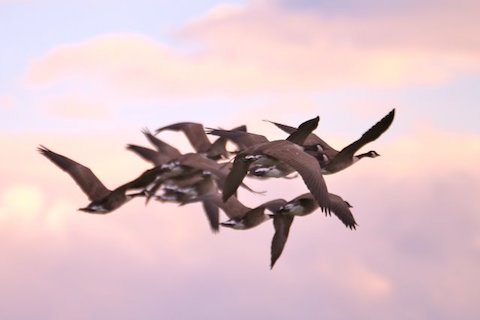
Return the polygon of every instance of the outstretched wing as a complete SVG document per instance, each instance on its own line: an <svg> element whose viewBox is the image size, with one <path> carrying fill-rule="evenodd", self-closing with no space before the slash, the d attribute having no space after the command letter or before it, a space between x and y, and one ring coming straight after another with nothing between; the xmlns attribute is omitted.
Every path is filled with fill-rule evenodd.
<svg viewBox="0 0 480 320"><path fill-rule="evenodd" d="M71 176L91 201L99 200L107 196L111 191L105 187L101 181L96 177L90 169L66 157L56 153L43 146L38 147L38 151Z"/></svg>
<svg viewBox="0 0 480 320"><path fill-rule="evenodd" d="M322 139L316 135L312 133L310 133L302 144L306 146L319 145L326 154L328 157L332 157L338 153L338 151L333 148ZM297 128L282 124L267 120L264 120L273 124L283 131L290 134L294 133L297 129Z"/></svg>
<svg viewBox="0 0 480 320"><path fill-rule="evenodd" d="M237 190L240 185L241 185L243 180L247 174L249 166L249 163L243 160L243 155L239 154L235 159L232 167L224 182L222 193L223 193L222 198L223 201L227 201Z"/></svg>
<svg viewBox="0 0 480 320"><path fill-rule="evenodd" d="M230 140L237 145L240 150L243 150L250 147L263 143L268 142L268 140L265 136L243 131L237 130L210 129L207 129L206 133L213 135L226 138Z"/></svg>
<svg viewBox="0 0 480 320"><path fill-rule="evenodd" d="M202 203L204 210L210 225L211 230L214 232L218 232L219 230L219 209L215 202L208 199L207 199L202 202Z"/></svg>
<svg viewBox="0 0 480 320"><path fill-rule="evenodd" d="M185 122L176 123L171 125L159 128L154 132L158 133L165 130L182 131L186 136L193 148L198 152L202 153L207 152L211 145L211 143L205 133L203 125L199 123Z"/></svg>
<svg viewBox="0 0 480 320"><path fill-rule="evenodd" d="M181 152L176 148L167 143L152 135L148 129L143 129L142 132L149 141L151 143L152 143L155 147L163 156L167 157L171 160L172 160L181 156Z"/></svg>
<svg viewBox="0 0 480 320"><path fill-rule="evenodd" d="M132 151L148 162L150 162L156 166L162 165L162 164L166 163L171 160L170 157L166 156L158 151L148 148L136 145L130 144L128 144L126 148L131 151Z"/></svg>
<svg viewBox="0 0 480 320"><path fill-rule="evenodd" d="M319 119L318 115L317 117L306 121L299 126L298 129L293 132L288 136L286 140L295 143L299 145L303 145L308 136L317 128L319 120Z"/></svg>
<svg viewBox="0 0 480 320"><path fill-rule="evenodd" d="M344 155L353 155L362 147L368 143L374 141L384 133L389 127L393 121L395 113L395 109L393 109L384 117L367 131L362 135L360 139L359 139L342 149L336 157L340 158Z"/></svg>
<svg viewBox="0 0 480 320"><path fill-rule="evenodd" d="M357 224L347 204L340 196L333 194L329 193L330 201L330 206L331 210L345 225L347 227L351 229L356 229Z"/></svg>
<svg viewBox="0 0 480 320"><path fill-rule="evenodd" d="M286 215L279 213L280 214L275 214L273 224L274 222L275 233L272 240L271 245L271 262L270 267L273 268L274 264L278 259L283 251L285 245L288 238L289 230L293 222L294 218L293 216Z"/></svg>

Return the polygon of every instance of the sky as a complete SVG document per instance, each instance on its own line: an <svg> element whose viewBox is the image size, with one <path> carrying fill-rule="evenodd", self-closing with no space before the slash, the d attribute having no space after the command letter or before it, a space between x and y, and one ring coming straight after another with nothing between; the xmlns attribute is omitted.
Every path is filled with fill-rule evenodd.
<svg viewBox="0 0 480 320"><path fill-rule="evenodd" d="M248 1L77 1L0 0L0 145L4 152L0 168L0 317L6 319L127 319L190 318L363 319L476 319L480 310L480 208L477 198L480 193L480 108L480 49L479 1L313 1L270 0ZM393 108L397 110L393 124L380 138L362 149L377 151L382 157L364 160L339 173L325 177L329 189L349 202L359 226L354 232L346 228L334 217L326 217L320 211L294 220L286 248L273 270L269 270L270 244L274 229L269 221L249 231L224 230L212 235L199 205L149 204L133 200L109 215L92 215L76 211L89 202L73 180L35 150L41 144L87 166L111 189L149 169L149 164L124 149L127 143L149 146L140 131L144 128L154 129L179 121L201 122L207 127L231 128L246 123L248 130L277 140L286 136L263 119L294 125L319 115L321 120L315 133L339 149L358 138ZM240 191L240 200L250 207L278 197L289 200L307 191L300 178L293 180L247 181L255 190L268 190L264 196ZM158 136L187 153L192 149L182 134L163 132Z"/></svg>

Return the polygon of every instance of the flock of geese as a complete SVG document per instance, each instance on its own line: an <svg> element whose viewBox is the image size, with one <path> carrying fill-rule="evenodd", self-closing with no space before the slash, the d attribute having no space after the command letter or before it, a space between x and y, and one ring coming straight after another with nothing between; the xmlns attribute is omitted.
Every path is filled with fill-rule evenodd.
<svg viewBox="0 0 480 320"><path fill-rule="evenodd" d="M355 229L357 224L350 210L352 206L339 196L328 192L323 175L336 173L350 166L364 157L374 158L380 155L374 151L358 154L358 150L368 143L373 141L388 129L394 118L394 109L363 134L360 138L339 151L333 148L314 133L319 121L319 117L308 120L296 127L270 122L288 135L285 140L270 141L263 135L248 132L245 125L230 130L216 129L206 129L202 124L189 122L177 123L157 129L153 135L148 129L142 132L155 149L131 144L126 145L128 149L152 164L153 168L147 170L134 179L112 190L106 188L90 169L43 146L38 147L38 151L71 176L91 201L87 206L78 210L91 213L104 214L111 212L135 197L144 197L147 203L152 199L163 202L174 202L183 205L201 201L212 231L217 232L220 226L241 230L250 229L272 218L275 231L271 245L271 260L270 267L272 268L284 249L294 217L308 215L318 208L327 215L334 214L347 228ZM245 207L237 197L237 189L241 187L253 192L243 181L246 176L261 178L294 178L297 174L301 176L309 192L300 195L290 200L277 199L266 202L254 208ZM183 154L176 148L157 138L160 133L167 130L183 132L196 152ZM229 220L219 223L219 208L227 215ZM236 151L227 151L225 144L229 141L236 146ZM212 144L207 134L218 137Z"/></svg>

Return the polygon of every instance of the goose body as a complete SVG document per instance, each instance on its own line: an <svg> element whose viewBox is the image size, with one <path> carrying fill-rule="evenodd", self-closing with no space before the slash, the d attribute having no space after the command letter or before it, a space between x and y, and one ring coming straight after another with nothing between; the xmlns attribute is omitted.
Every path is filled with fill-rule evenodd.
<svg viewBox="0 0 480 320"><path fill-rule="evenodd" d="M220 193L211 193L205 194L196 198L193 198L183 204L201 201L205 203L209 203L213 206L219 207L230 218L227 221L220 223L221 226L231 228L237 230L246 230L257 226L270 219L272 216L265 213L265 209L273 210L286 202L281 199L272 200L264 203L254 208L250 208L244 205L234 196L230 197L227 201L223 201Z"/></svg>
<svg viewBox="0 0 480 320"><path fill-rule="evenodd" d="M235 158L232 168L225 181L223 189L223 200L226 201L230 196L234 194L240 184L246 175L251 165L254 165L256 161L265 161L266 158L273 163L284 163L280 166L284 168L283 177L295 171L301 175L306 185L318 203L322 210L329 210L329 201L327 187L322 175L320 166L317 160L312 156L303 151L303 147L286 140L278 140L261 144L248 148L237 155Z"/></svg>

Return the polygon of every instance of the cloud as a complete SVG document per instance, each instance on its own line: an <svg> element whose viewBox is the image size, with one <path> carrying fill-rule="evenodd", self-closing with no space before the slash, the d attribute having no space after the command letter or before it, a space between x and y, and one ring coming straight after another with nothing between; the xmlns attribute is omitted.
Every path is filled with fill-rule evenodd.
<svg viewBox="0 0 480 320"><path fill-rule="evenodd" d="M349 86L367 86L384 87L443 82L463 73L478 72L480 47L473 39L471 31L479 28L477 20L472 18L470 7L449 6L431 10L431 5L408 15L392 12L370 16L326 15L320 10L288 10L274 3L265 2L240 6L220 6L180 28L174 33L173 44L168 45L139 34L130 33L101 35L81 42L61 45L32 61L25 77L28 84L43 85L69 80L89 81L119 89L128 94L154 96L200 95L217 93L246 94L265 92L316 92L327 89ZM444 21L456 21L447 25Z"/></svg>
<svg viewBox="0 0 480 320"><path fill-rule="evenodd" d="M72 96L57 96L49 99L44 102L44 108L47 113L58 117L76 119L84 119L105 118L109 115L109 111L108 107L101 103L89 101L84 98Z"/></svg>
<svg viewBox="0 0 480 320"><path fill-rule="evenodd" d="M0 109L8 109L13 107L16 103L16 99L11 95L0 95Z"/></svg>
<svg viewBox="0 0 480 320"><path fill-rule="evenodd" d="M367 303L376 302L388 298L392 293L393 287L391 279L364 266L356 265L350 267L344 280L345 281L345 285L353 294L357 298L362 299Z"/></svg>

